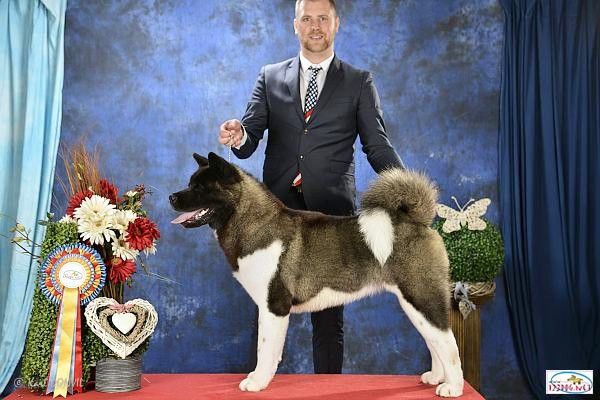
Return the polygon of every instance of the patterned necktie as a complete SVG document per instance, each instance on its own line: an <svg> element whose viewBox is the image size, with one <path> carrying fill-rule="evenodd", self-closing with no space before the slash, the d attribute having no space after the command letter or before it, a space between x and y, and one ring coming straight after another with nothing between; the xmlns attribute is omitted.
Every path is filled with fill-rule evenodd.
<svg viewBox="0 0 600 400"><path fill-rule="evenodd" d="M310 66L308 69L311 73L309 82L305 98L304 114L305 122L308 122L314 110L318 98L317 75L323 69L320 67L316 67ZM300 192L301 190L302 176L299 170L293 181L292 186L297 188Z"/></svg>
<svg viewBox="0 0 600 400"><path fill-rule="evenodd" d="M307 69L311 72L309 83L307 89L305 100L304 114L305 122L308 122L312 114L318 98L317 75L323 69L320 67L314 67L312 66Z"/></svg>

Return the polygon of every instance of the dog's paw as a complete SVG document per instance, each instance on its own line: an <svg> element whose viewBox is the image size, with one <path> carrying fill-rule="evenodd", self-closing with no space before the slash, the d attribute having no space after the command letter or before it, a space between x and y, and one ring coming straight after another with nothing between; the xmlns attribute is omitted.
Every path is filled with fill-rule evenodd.
<svg viewBox="0 0 600 400"><path fill-rule="evenodd" d="M421 382L431 385L435 385L439 384L443 382L444 378L443 374L434 374L433 371L429 371L424 373L421 375Z"/></svg>
<svg viewBox="0 0 600 400"><path fill-rule="evenodd" d="M443 383L436 387L436 394L442 397L457 397L463 395L463 385L461 381L461 384L457 384Z"/></svg>
<svg viewBox="0 0 600 400"><path fill-rule="evenodd" d="M254 392L260 391L264 389L269 385L270 379L261 379L258 374L253 371L245 379L241 381L239 385L239 389L243 391Z"/></svg>

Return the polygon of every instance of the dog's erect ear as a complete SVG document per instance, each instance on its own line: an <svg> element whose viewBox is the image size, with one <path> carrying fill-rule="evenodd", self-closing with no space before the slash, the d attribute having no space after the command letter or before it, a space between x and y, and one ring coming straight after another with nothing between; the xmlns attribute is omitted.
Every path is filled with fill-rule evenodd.
<svg viewBox="0 0 600 400"><path fill-rule="evenodd" d="M202 167L206 166L209 164L209 160L206 158L196 153L193 153L193 156L201 168Z"/></svg>
<svg viewBox="0 0 600 400"><path fill-rule="evenodd" d="M222 177L232 182L238 182L241 178L238 172L235 167L224 159L212 152L208 153L208 160L210 168L218 170Z"/></svg>

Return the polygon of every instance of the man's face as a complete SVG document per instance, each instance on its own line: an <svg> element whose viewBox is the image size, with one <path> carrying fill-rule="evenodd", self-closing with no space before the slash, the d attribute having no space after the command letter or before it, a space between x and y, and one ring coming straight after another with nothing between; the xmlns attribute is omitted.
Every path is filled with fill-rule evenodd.
<svg viewBox="0 0 600 400"><path fill-rule="evenodd" d="M294 23L295 32L298 37L303 50L313 53L320 53L329 52L332 48L334 42L334 38L339 28L339 19L336 15L328 0L304 0L300 5Z"/></svg>

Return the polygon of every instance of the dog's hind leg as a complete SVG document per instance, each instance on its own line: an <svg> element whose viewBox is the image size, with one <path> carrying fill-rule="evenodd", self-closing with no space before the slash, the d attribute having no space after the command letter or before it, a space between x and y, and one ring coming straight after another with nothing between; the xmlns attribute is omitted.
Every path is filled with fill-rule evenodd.
<svg viewBox="0 0 600 400"><path fill-rule="evenodd" d="M426 341L427 346L431 356L432 362L432 367L430 371L426 372L421 375L421 382L431 385L436 385L444 381L444 372L442 363L434 348L430 343Z"/></svg>
<svg viewBox="0 0 600 400"><path fill-rule="evenodd" d="M426 379L435 373L439 374L439 371L435 371L435 358L437 357L443 371L443 383L437 386L436 390L436 394L443 397L456 397L462 395L464 382L459 354L455 339L450 328L443 330L434 325L420 312L410 303L405 299L398 287L389 287L388 290L396 294L399 300L401 306L415 327L423 337L426 342L431 354L432 360L432 369Z"/></svg>
<svg viewBox="0 0 600 400"><path fill-rule="evenodd" d="M284 316L278 316L269 311L266 307L259 309L257 356L257 364L255 370L252 372L240 383L239 388L243 391L257 392L266 388L275 374L280 360L283 349L289 321L289 314Z"/></svg>

